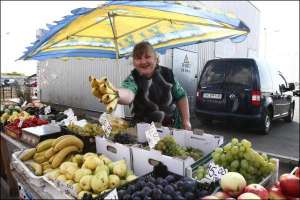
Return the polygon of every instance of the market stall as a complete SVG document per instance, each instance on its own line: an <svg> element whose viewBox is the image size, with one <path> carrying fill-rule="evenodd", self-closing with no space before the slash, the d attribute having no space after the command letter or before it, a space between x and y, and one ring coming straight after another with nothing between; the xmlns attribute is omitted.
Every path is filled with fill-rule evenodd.
<svg viewBox="0 0 300 200"><path fill-rule="evenodd" d="M20 128L18 137L12 134L15 130L5 128L16 122L5 123L1 135L1 156L7 159L7 155L11 155L9 161L4 161L5 170L13 179L18 187L19 195L26 199L100 199L116 195L120 198L131 198L135 195L140 196L145 194L151 199L154 190L165 191L167 196L160 196L160 198L170 198L174 192L184 199L199 198L209 195L229 195L235 197L243 191L225 191L229 180L236 176L240 177L236 184L243 188L251 184L258 184L262 187L271 190L267 193L271 195L276 183L279 179L278 175L279 161L266 154L256 152L251 146L251 142L244 140L240 141L234 138L230 141L224 142L222 136L206 133L201 130L188 131L164 127L158 124L140 123L132 127L124 120L105 113L101 115L99 122L90 122L85 119L79 119L68 109L57 113L64 113L66 117L54 122L50 115L50 124L35 125L31 123L32 127ZM40 137L37 142L23 136L30 136L28 129L37 130L50 130L48 126L58 126L59 130L51 132L48 137ZM15 118L18 124L24 115ZM48 115L40 115L47 122ZM295 194L288 191L281 195ZM43 110L50 107L43 105ZM31 107L38 113L38 109ZM160 185L157 189L155 184ZM20 113L24 112L21 108ZM29 118L34 119L33 115Z"/></svg>

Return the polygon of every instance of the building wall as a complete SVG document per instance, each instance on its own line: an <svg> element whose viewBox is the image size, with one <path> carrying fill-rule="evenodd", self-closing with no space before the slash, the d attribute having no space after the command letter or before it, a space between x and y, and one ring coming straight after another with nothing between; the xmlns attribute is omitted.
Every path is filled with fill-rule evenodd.
<svg viewBox="0 0 300 200"><path fill-rule="evenodd" d="M95 111L105 111L104 106L98 102L95 97L91 95L91 90L88 79L89 74L98 77L107 76L115 86L119 86L120 82L128 75L133 68L131 58L127 59L123 58L118 61L114 60L103 59L83 60L71 59L67 61L56 59L52 59L45 61L39 62L38 66L38 70L40 94L40 98L43 102L47 102L75 107ZM259 11L250 3L246 1L209 1L195 2L190 1L185 3L197 5L201 4L211 8L219 8L224 11L233 13L247 24L251 31L246 40L241 43L232 43L228 40L217 42L208 42L179 48L183 50L197 52L198 56L196 82L198 82L203 67L207 61L214 58L229 57L247 57L250 55L258 55L259 49ZM159 55L160 64L173 69L173 50L169 50L163 55ZM129 109L126 105L124 114L129 115Z"/></svg>

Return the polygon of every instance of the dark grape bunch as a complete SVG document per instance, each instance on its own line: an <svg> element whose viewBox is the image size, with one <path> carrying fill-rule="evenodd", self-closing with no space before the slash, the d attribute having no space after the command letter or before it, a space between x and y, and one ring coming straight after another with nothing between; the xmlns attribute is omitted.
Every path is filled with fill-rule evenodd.
<svg viewBox="0 0 300 200"><path fill-rule="evenodd" d="M120 133L113 136L113 142L117 142L123 144L133 144L137 142L135 137L134 136L127 133Z"/></svg>

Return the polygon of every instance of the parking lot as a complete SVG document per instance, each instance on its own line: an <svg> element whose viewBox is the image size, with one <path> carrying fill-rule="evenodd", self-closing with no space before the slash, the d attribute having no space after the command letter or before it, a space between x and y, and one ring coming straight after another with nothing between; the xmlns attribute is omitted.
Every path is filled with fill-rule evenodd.
<svg viewBox="0 0 300 200"><path fill-rule="evenodd" d="M201 125L199 121L195 118L191 118L192 128L198 128L203 129L205 132L224 136L225 142L230 140L231 138L235 137L239 139L247 139L252 142L253 146L256 150L262 151L274 154L283 157L299 160L299 97L295 97L295 113L293 122L287 123L282 120L277 120L273 121L272 128L271 132L267 135L262 135L251 129L251 127L240 127L237 125L230 124L223 122L215 122L209 125Z"/></svg>

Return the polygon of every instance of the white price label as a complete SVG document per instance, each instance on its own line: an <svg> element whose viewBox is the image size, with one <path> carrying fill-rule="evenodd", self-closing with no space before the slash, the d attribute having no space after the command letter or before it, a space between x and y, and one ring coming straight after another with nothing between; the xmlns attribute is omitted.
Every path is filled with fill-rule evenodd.
<svg viewBox="0 0 300 200"><path fill-rule="evenodd" d="M21 128L23 124L24 120L22 119L20 119L20 121L18 125L19 128Z"/></svg>
<svg viewBox="0 0 300 200"><path fill-rule="evenodd" d="M51 108L52 107L48 106L44 108L44 112L46 116L47 114L51 113Z"/></svg>
<svg viewBox="0 0 300 200"><path fill-rule="evenodd" d="M154 123L152 122L149 129L145 131L146 139L147 137L148 144L150 148L154 148L156 144L157 144L160 139L160 138Z"/></svg>
<svg viewBox="0 0 300 200"><path fill-rule="evenodd" d="M25 102L20 106L23 107L27 104L27 101L23 101Z"/></svg>
<svg viewBox="0 0 300 200"><path fill-rule="evenodd" d="M112 190L104 199L107 200L105 199L110 200L117 200L118 198L118 196L116 188Z"/></svg>
<svg viewBox="0 0 300 200"><path fill-rule="evenodd" d="M107 117L107 115L108 114L104 113L100 116L99 121L100 123L104 132L105 132L106 137L110 137L109 136L112 130L112 126L111 126Z"/></svg>
<svg viewBox="0 0 300 200"><path fill-rule="evenodd" d="M220 180L222 176L226 174L228 171L228 169L226 169L217 165L213 162L211 162L208 167L207 171L207 175L204 177L211 180L214 182Z"/></svg>

